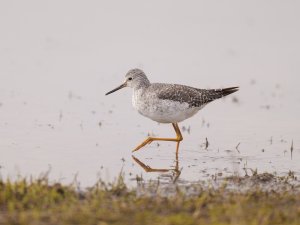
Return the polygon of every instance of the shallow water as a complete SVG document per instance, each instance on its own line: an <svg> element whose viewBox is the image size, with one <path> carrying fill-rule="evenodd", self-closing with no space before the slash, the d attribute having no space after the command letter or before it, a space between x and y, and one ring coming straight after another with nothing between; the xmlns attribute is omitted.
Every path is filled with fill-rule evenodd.
<svg viewBox="0 0 300 225"><path fill-rule="evenodd" d="M180 172L179 180L190 181L204 180L212 176L243 175L256 169L260 172L273 172L284 174L294 170L297 176L300 171L300 108L299 71L300 45L299 16L296 5L274 2L270 8L268 3L255 2L237 6L234 1L216 8L212 3L200 3L196 1L188 5L173 2L171 9L167 3L155 2L142 4L137 1L125 5L94 2L87 4L74 3L70 9L68 2L52 3L46 6L41 3L24 4L21 0L17 6L10 2L1 3L0 12L1 37L0 46L0 156L0 176L16 178L18 174L37 176L50 169L50 179L68 183L76 177L83 186L92 185L100 177L106 180L112 180L122 171L130 184L137 176L147 180L159 178L167 182L177 179L175 168ZM173 126L159 124L141 116L131 108L131 90L125 89L108 96L103 95L123 82L125 73L132 67L142 67L152 82L180 83L200 88L216 88L240 85L240 91L223 99L212 102L192 118L181 123L184 139L181 145L177 162L175 154L175 143L154 143L133 154L138 161L154 169L172 169L163 173L158 172L148 173L132 158L131 150L149 134L166 137L174 136ZM206 137L209 143L206 149Z"/></svg>

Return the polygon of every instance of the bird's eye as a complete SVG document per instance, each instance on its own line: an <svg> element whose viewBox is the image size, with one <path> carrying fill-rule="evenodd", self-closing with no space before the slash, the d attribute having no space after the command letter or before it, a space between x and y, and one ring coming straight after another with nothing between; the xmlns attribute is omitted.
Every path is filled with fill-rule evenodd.
<svg viewBox="0 0 300 225"><path fill-rule="evenodd" d="M132 79L132 77L129 77L128 80L131 81Z"/></svg>

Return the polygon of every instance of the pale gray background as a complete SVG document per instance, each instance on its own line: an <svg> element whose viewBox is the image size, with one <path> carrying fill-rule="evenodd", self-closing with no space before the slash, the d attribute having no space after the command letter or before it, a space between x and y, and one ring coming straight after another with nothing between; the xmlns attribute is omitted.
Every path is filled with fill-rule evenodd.
<svg viewBox="0 0 300 225"><path fill-rule="evenodd" d="M123 82L125 73L131 68L140 67L149 75L149 81L179 83L201 88L215 88L239 85L242 89L234 95L239 103L232 102L232 96L209 105L193 118L184 122L181 126L191 126L191 133L184 132L184 141L181 145L180 165L183 169L181 178L187 180L198 180L220 171L243 173L242 166L257 168L261 171L287 173L290 169L299 172L300 121L300 105L299 77L300 69L300 5L299 1L97 1L10 1L0 0L0 174L15 177L17 173L36 176L51 167L51 178L70 182L76 173L83 184L88 185L94 183L99 172L106 179L113 179L122 168L128 178L143 172L131 159L131 151L149 132L163 136L174 136L171 126L160 125L138 115L131 107L131 90L123 90L106 97L105 93ZM160 148L154 144L135 154L149 165L171 168L174 164L174 143L161 143ZM202 145L207 136L210 143L209 150L204 150ZM294 145L294 157L290 160L290 147L293 139ZM143 174L144 177L155 177L159 174ZM240 154L234 147L240 142Z"/></svg>

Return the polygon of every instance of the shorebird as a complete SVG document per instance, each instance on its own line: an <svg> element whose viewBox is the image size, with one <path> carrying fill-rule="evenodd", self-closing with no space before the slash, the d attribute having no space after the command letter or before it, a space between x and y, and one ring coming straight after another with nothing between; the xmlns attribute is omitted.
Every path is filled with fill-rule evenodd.
<svg viewBox="0 0 300 225"><path fill-rule="evenodd" d="M130 87L133 89L132 102L134 108L142 115L160 123L170 123L172 124L176 134L176 138L171 138L149 137L134 149L133 152L139 150L147 144L149 144L153 141L170 141L177 142L176 155L178 152L179 144L183 139L178 123L187 119L193 116L201 109L209 103L215 100L238 91L238 87L232 87L221 89L200 89L178 84L154 83L150 83L145 73L140 69L131 69L126 73L124 83L105 94L108 95L125 87Z"/></svg>

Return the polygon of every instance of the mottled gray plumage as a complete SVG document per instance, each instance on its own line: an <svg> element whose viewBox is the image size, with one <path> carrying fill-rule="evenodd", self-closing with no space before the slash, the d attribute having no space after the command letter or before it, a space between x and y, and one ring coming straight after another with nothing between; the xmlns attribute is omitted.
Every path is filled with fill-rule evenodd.
<svg viewBox="0 0 300 225"><path fill-rule="evenodd" d="M239 89L235 87L223 89L199 89L183 85L158 83L154 83L147 88L147 92L151 92L155 91L158 98L164 100L169 100L178 102L183 103L188 103L190 107L200 107L212 101L232 93Z"/></svg>
<svg viewBox="0 0 300 225"><path fill-rule="evenodd" d="M199 89L183 85L159 83L151 83L143 71L139 69L132 69L126 74L124 83L115 89L106 94L109 94L124 87L133 87L133 96L132 100L134 108L136 108L139 113L155 121L162 123L175 123L180 122L194 115L207 104L212 101L237 91L239 87L234 87L222 89Z"/></svg>

